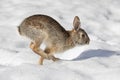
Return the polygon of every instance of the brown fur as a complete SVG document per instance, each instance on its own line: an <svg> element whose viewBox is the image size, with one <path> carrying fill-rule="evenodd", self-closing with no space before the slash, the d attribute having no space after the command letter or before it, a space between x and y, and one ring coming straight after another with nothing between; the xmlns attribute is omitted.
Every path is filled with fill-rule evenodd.
<svg viewBox="0 0 120 80"><path fill-rule="evenodd" d="M35 15L31 16L27 18L22 22L18 28L18 30L20 34L21 35L25 36L31 39L32 41L30 45L30 48L37 54L41 56L41 58L39 62L40 64L44 64L43 63L44 58L48 59L52 59L54 61L58 60L58 58L55 58L53 55L54 53L63 52L78 45L88 44L90 40L86 32L82 29L81 30L80 24L80 20L78 16L75 16L73 23L74 29L70 31L66 31L56 20L46 15ZM46 48L43 52L43 50L39 48L41 44L42 43L44 42L46 44Z"/></svg>

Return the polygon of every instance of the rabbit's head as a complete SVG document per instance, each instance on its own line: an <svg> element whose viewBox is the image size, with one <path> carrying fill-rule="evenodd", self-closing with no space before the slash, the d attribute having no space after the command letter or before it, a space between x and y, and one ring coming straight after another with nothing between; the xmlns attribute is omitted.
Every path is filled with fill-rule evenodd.
<svg viewBox="0 0 120 80"><path fill-rule="evenodd" d="M73 41L75 45L80 45L89 44L90 40L90 39L85 31L85 30L82 29L81 26L80 20L78 16L75 16L73 23L74 28L71 33L71 36Z"/></svg>

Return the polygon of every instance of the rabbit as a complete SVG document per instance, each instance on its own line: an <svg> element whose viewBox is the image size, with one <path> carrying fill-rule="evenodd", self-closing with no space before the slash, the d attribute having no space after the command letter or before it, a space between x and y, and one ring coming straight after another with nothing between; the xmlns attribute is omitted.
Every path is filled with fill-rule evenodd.
<svg viewBox="0 0 120 80"><path fill-rule="evenodd" d="M49 16L41 14L35 14L37 15L33 15L24 19L24 20L18 27L18 31L20 35L25 36L31 40L30 47L32 50L32 51L41 56L39 62L39 64L43 64L44 59L50 59L54 61L60 60L58 58L54 57L54 54L57 53L63 52L69 49L73 48L78 45L82 45L89 44L90 40L90 39L86 32L81 27L81 25L80 20L78 16L75 16L73 22L73 26L74 26L72 30L65 30L56 20ZM43 42L46 46L45 50L42 50L40 47L40 46Z"/></svg>

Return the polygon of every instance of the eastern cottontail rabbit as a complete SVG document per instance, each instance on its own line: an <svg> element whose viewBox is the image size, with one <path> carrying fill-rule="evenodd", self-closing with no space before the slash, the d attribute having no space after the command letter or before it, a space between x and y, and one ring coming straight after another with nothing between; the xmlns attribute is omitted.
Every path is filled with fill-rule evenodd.
<svg viewBox="0 0 120 80"><path fill-rule="evenodd" d="M31 16L27 18L22 22L18 28L18 30L20 34L21 35L25 36L31 39L32 40L30 46L31 49L36 53L41 56L40 60L40 64L44 64L43 63L44 58L48 59L52 59L54 61L58 59L54 57L53 54L56 53L60 52L64 52L64 51L74 47L77 45L89 44L90 40L86 32L82 29L80 23L81 25L80 20L78 16L75 16L73 23L74 28L70 31L66 31L56 20L46 15L35 15ZM46 46L46 47L44 51L38 47L44 42Z"/></svg>

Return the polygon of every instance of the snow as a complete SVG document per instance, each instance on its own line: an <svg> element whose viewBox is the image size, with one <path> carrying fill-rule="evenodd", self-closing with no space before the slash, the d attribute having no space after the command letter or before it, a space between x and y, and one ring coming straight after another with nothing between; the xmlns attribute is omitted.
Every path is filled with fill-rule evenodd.
<svg viewBox="0 0 120 80"><path fill-rule="evenodd" d="M0 3L0 80L119 80L120 78L120 24L120 17L119 19L120 13L120 0L1 0ZM42 65L42 66L38 64L39 56L33 52L32 51L29 47L30 40L27 39L20 36L17 31L17 26L27 17L32 15L35 14L45 14L50 16L54 18L68 30L72 29L72 22L75 15L79 16L81 21L82 27L88 34L91 40L90 44L88 45L82 46L78 46L63 53L56 54L55 56L61 58L62 60L55 62L50 61L52 60L45 60L44 65ZM41 47L44 48L44 45Z"/></svg>

